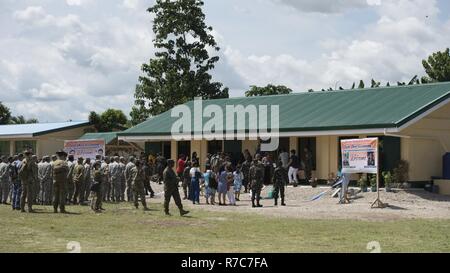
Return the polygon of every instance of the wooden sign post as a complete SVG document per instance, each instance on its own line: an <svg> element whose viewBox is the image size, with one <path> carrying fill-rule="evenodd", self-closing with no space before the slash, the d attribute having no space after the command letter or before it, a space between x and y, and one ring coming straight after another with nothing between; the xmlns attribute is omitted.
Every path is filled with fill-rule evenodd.
<svg viewBox="0 0 450 273"><path fill-rule="evenodd" d="M387 204L383 203L380 198L380 168L379 155L380 151L379 146L379 140L377 140L377 171L376 175L377 191L377 199L372 203L371 208L386 208L387 206Z"/></svg>

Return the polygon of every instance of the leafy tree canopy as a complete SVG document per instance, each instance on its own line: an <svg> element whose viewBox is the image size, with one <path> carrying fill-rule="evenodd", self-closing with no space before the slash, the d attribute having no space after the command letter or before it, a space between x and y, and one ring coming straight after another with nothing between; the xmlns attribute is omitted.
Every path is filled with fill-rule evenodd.
<svg viewBox="0 0 450 273"><path fill-rule="evenodd" d="M448 47L446 50L441 52L439 51L429 56L427 60L422 61L423 66L428 76L428 81L445 82L450 80L450 50Z"/></svg>
<svg viewBox="0 0 450 273"><path fill-rule="evenodd" d="M127 127L128 121L126 116L121 110L115 109L107 109L104 113L99 114L94 111L90 112L89 119L90 123L94 125L95 129L99 132L110 132L122 128Z"/></svg>
<svg viewBox="0 0 450 273"><path fill-rule="evenodd" d="M245 96L248 97L259 96L278 95L285 94L289 94L293 92L293 90L283 85L279 85L277 86L270 84L264 87L252 86L251 85L249 90L245 92Z"/></svg>
<svg viewBox="0 0 450 273"><path fill-rule="evenodd" d="M141 76L135 90L135 104L132 109L131 115L133 124L141 122L150 116L157 115L170 109L177 105L182 104L197 97L208 99L229 97L228 88L222 88L222 84L218 82L212 82L212 77L208 72L215 68L215 64L219 59L218 55L210 57L210 53L219 51L220 49L211 33L213 28L205 24L205 15L202 9L204 2L199 0L180 0L176 1L164 0L156 0L155 4L147 11L154 15L153 26L153 31L155 35L153 42L157 51L152 59L147 63L142 65L143 76Z"/></svg>

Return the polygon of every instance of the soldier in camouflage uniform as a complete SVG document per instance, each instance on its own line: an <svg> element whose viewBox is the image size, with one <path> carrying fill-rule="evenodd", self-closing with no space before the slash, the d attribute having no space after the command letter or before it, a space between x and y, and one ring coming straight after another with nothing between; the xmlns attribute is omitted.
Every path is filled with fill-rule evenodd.
<svg viewBox="0 0 450 273"><path fill-rule="evenodd" d="M101 169L101 163L100 161L96 161L93 165L92 169L93 177L93 182L91 186L90 187L91 205L91 209L95 212L101 212L102 210L102 188L101 190L103 179L104 173Z"/></svg>
<svg viewBox="0 0 450 273"><path fill-rule="evenodd" d="M119 160L120 178L120 201L123 202L125 201L126 181L125 176L126 163L124 157L120 157Z"/></svg>
<svg viewBox="0 0 450 273"><path fill-rule="evenodd" d="M130 156L128 164L127 164L124 172L124 176L126 181L126 189L127 201L129 202L133 201L132 183L131 170L131 169L135 167L135 158L131 156Z"/></svg>
<svg viewBox="0 0 450 273"><path fill-rule="evenodd" d="M0 160L0 203L5 204L7 204L7 200L9 193L10 176L9 171L8 165L8 161L6 156L2 156Z"/></svg>
<svg viewBox="0 0 450 273"><path fill-rule="evenodd" d="M83 158L79 157L73 171L73 172L74 193L72 198L73 204L78 204L78 200L80 199L81 189L84 182L84 171L85 171L83 163Z"/></svg>
<svg viewBox="0 0 450 273"><path fill-rule="evenodd" d="M251 158L252 157L247 157L245 161L243 163L241 169L242 173L244 178L243 179L244 192L247 193L248 191L250 181L249 178L249 171L252 163Z"/></svg>
<svg viewBox="0 0 450 273"><path fill-rule="evenodd" d="M32 159L33 163L32 165L33 177L33 183L32 181L33 189L33 204L37 205L38 203L39 205L39 200L40 185L40 181L38 175L38 159L36 155L32 155Z"/></svg>
<svg viewBox="0 0 450 273"><path fill-rule="evenodd" d="M249 176L250 180L249 181L251 185L252 195L251 199L252 203L252 207L263 207L260 203L260 196L263 184L264 172L264 166L260 160L261 160L261 158L260 154L256 154L252 165L250 168L249 172ZM256 206L255 203L255 199L256 201Z"/></svg>
<svg viewBox="0 0 450 273"><path fill-rule="evenodd" d="M101 170L103 171L104 175L103 174L102 189L102 193L103 201L111 201L111 198L110 193L111 187L109 169L109 165L110 161L108 157L105 157L104 160L101 165Z"/></svg>
<svg viewBox="0 0 450 273"><path fill-rule="evenodd" d="M181 217L182 216L190 212L189 211L185 211L182 204L178 188L179 181L177 175L173 169L175 162L171 159L170 159L166 168L163 173L164 189L164 209L166 215L170 215L169 210L169 205L171 197L173 197L175 203L179 209Z"/></svg>
<svg viewBox="0 0 450 273"><path fill-rule="evenodd" d="M91 172L92 168L91 166L91 162L90 158L86 158L84 164L84 176L83 174L84 179L80 196L80 203L83 202L87 201L89 197L91 184L92 180Z"/></svg>
<svg viewBox="0 0 450 273"><path fill-rule="evenodd" d="M28 212L33 212L32 206L33 204L33 189L34 175L33 164L35 164L32 158L32 154L29 150L24 152L25 157L23 160L18 173L21 181L22 189L20 205L21 212L25 212L25 202L28 206Z"/></svg>
<svg viewBox="0 0 450 273"><path fill-rule="evenodd" d="M274 172L273 179L272 181L274 186L274 191L273 195L274 199L274 205L277 206L278 204L278 199L280 193L281 197L281 205L285 207L285 187L288 182L289 178L288 179L288 174L285 168L283 168L283 164L281 161L277 161L277 166Z"/></svg>
<svg viewBox="0 0 450 273"><path fill-rule="evenodd" d="M120 157L116 156L111 159L111 163L109 165L109 171L111 183L111 197L113 202L119 202L120 200L120 190L121 192L120 177L121 175L119 163L119 158Z"/></svg>
<svg viewBox="0 0 450 273"><path fill-rule="evenodd" d="M52 170L53 170L52 174L53 178L53 203L54 213L58 213L58 205L61 213L65 213L66 193L67 185L69 178L69 168L68 164L66 160L67 153L62 150L57 152L57 159L53 163Z"/></svg>
<svg viewBox="0 0 450 273"><path fill-rule="evenodd" d="M44 156L42 162L38 164L38 174L41 186L40 189L40 197L39 197L41 205L50 205L52 201L52 186L53 182L52 173L52 164L50 164L50 157L48 156Z"/></svg>
<svg viewBox="0 0 450 273"><path fill-rule="evenodd" d="M131 169L130 174L132 178L132 186L134 197L134 205L137 210L139 206L138 202L140 198L142 203L144 210L148 210L146 203L146 200L144 184L145 176L141 161L136 161L135 166Z"/></svg>
<svg viewBox="0 0 450 273"><path fill-rule="evenodd" d="M67 164L69 168L69 170L67 178L68 180L66 184L66 202L70 202L74 192L73 177L73 172L75 165L74 161L74 157L73 155L69 155L68 157Z"/></svg>

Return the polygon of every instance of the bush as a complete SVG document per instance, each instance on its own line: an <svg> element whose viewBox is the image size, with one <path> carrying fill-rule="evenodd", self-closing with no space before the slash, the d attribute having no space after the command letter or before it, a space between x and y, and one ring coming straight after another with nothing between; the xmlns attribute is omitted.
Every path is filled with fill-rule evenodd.
<svg viewBox="0 0 450 273"><path fill-rule="evenodd" d="M409 181L409 164L407 161L403 160L400 160L396 168L394 168L393 173L393 182L400 184L400 185Z"/></svg>
<svg viewBox="0 0 450 273"><path fill-rule="evenodd" d="M382 174L384 179L385 187L390 187L393 181L393 178L391 172L383 172Z"/></svg>

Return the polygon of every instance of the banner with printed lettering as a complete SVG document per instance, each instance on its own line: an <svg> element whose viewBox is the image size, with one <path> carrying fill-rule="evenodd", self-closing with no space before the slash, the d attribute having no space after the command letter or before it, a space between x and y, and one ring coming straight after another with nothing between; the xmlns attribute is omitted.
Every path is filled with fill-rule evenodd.
<svg viewBox="0 0 450 273"><path fill-rule="evenodd" d="M85 159L90 157L92 161L98 155L105 156L105 142L102 138L101 140L69 140L64 142L64 151L69 155L73 155L75 159L82 157Z"/></svg>
<svg viewBox="0 0 450 273"><path fill-rule="evenodd" d="M378 171L378 138L367 138L365 139L357 139L341 140L342 166L342 173L365 173L376 174Z"/></svg>

